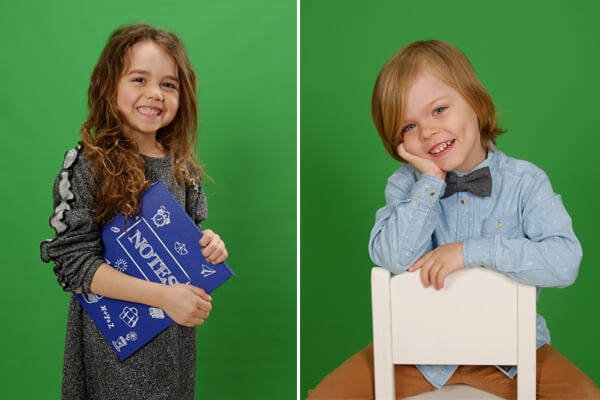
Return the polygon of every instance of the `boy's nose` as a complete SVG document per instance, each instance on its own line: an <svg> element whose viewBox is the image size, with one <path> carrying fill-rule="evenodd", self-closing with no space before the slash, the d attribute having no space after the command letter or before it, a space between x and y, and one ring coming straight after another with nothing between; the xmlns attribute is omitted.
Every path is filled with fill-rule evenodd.
<svg viewBox="0 0 600 400"><path fill-rule="evenodd" d="M439 128L432 126L424 126L421 130L421 139L426 140L439 133Z"/></svg>

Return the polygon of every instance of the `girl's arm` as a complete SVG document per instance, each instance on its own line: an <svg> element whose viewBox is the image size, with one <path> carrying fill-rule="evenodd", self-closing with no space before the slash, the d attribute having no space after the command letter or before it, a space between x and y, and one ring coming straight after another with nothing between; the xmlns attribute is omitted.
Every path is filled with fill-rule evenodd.
<svg viewBox="0 0 600 400"><path fill-rule="evenodd" d="M53 270L63 290L78 293L90 292L89 286L94 275L99 266L105 262L103 255L103 245L101 235L101 226L89 215L94 213L93 202L88 187L91 177L90 166L80 145L66 153L62 169L55 181L53 188L53 198L54 210L50 218L50 225L55 231L55 237L41 242L41 257L43 261L55 263Z"/></svg>
<svg viewBox="0 0 600 400"><path fill-rule="evenodd" d="M49 221L56 233L54 238L41 243L41 254L43 261L55 263L54 271L63 290L78 293L87 293L92 292L117 299L138 302L163 308L177 322L188 326L202 318L206 318L210 309L210 297L203 290L191 286L175 285L171 287L158 287L156 283L152 283L123 274L106 264L103 255L104 250L102 242L100 225L89 215L93 213L93 203L88 187L91 177L91 173L87 159L79 146L66 154L62 169L55 182L53 191L54 203L54 211ZM187 306L192 294L196 297L190 302L198 307L198 311L192 310ZM219 236L209 235L214 240L220 241Z"/></svg>
<svg viewBox="0 0 600 400"><path fill-rule="evenodd" d="M561 197L554 192L547 176L543 171L539 170L528 178L530 182L524 193L521 203L525 238L511 239L495 234L479 239L467 240L463 242L463 251L464 263L466 267L482 265L503 273L517 281L542 287L564 287L573 283L577 276L582 255L582 249L573 231L571 219L563 205ZM484 232L493 232L495 229L491 220L488 227L484 225Z"/></svg>
<svg viewBox="0 0 600 400"><path fill-rule="evenodd" d="M427 174L419 174L411 165L404 165L393 174L388 180L385 192L386 200L386 206L377 211L375 224L371 232L369 244L369 253L374 263L387 269L394 273L405 271L420 257L433 248L432 236L438 222L439 199L445 190L445 181Z"/></svg>
<svg viewBox="0 0 600 400"><path fill-rule="evenodd" d="M118 271L104 262L97 269L92 279L90 287L91 292L100 295L121 300L140 303L163 309L176 323L190 327L202 324L212 308L211 302L212 298L202 289L191 285L178 284L169 286L139 279Z"/></svg>

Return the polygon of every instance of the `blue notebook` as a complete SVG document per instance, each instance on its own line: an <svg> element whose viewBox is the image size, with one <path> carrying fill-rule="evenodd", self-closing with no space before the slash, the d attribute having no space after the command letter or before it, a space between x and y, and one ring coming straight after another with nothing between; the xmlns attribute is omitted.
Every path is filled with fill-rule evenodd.
<svg viewBox="0 0 600 400"><path fill-rule="evenodd" d="M210 293L232 276L233 272L225 263L211 264L202 256L199 242L203 234L160 180L141 195L141 211L138 217L127 219L127 232L125 232L124 216L120 214L112 221L103 227L102 235L105 251L104 257L111 266L120 271L138 278L169 285L177 283L195 285ZM173 320L161 309L142 304L122 301L93 294L75 294L87 312L121 360L124 360L166 328Z"/></svg>

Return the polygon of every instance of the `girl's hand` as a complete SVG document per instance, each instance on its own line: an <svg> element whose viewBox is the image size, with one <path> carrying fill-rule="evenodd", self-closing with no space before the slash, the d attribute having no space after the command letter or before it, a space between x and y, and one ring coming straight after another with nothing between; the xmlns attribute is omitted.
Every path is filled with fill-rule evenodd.
<svg viewBox="0 0 600 400"><path fill-rule="evenodd" d="M220 236L209 229L202 230L203 236L198 243L203 247L201 251L204 256L209 262L214 264L218 264L222 262L227 258L228 254L224 243L221 239Z"/></svg>
<svg viewBox="0 0 600 400"><path fill-rule="evenodd" d="M421 268L421 279L426 289L432 283L437 291L443 288L445 279L449 274L459 270L465 268L462 252L462 242L450 243L440 246L433 250L427 253L415 262L407 271L413 272Z"/></svg>
<svg viewBox="0 0 600 400"><path fill-rule="evenodd" d="M434 162L425 158L419 157L407 152L405 148L403 143L400 143L397 148L398 154L411 165L421 174L427 174L438 178L444 180L446 175L446 171L441 170Z"/></svg>
<svg viewBox="0 0 600 400"><path fill-rule="evenodd" d="M177 324L189 327L193 327L198 325L202 325L212 309L212 298L202 289L191 285L179 284L173 285L164 285L164 289L161 297L160 306Z"/></svg>

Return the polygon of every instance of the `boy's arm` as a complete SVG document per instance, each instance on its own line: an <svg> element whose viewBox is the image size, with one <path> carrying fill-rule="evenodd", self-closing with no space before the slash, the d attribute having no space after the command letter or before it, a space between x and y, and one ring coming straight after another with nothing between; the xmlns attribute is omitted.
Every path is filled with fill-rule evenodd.
<svg viewBox="0 0 600 400"><path fill-rule="evenodd" d="M540 171L535 177L523 197L522 207L523 227L526 238L510 239L497 235L480 239L471 239L463 242L463 258L466 267L482 265L503 273L517 281L542 287L564 287L573 283L577 276L582 255L582 249L573 231L571 219L562 203L561 197L554 193L546 174Z"/></svg>
<svg viewBox="0 0 600 400"><path fill-rule="evenodd" d="M432 249L432 236L438 221L438 206L439 200L445 189L445 181L426 174L420 175L410 166L406 165L394 173L389 179L385 190L386 200L386 206L377 211L375 224L371 232L369 244L369 253L374 263L387 269L394 273L398 273L406 270L421 256Z"/></svg>

